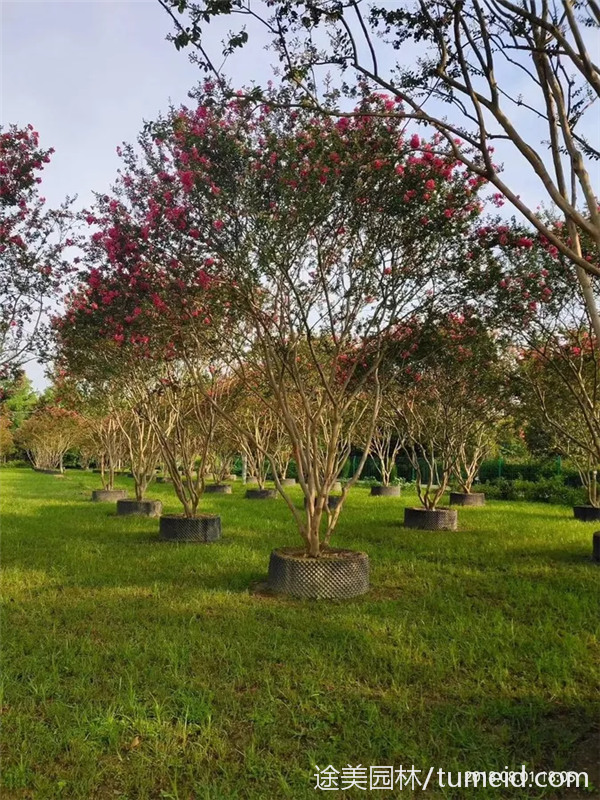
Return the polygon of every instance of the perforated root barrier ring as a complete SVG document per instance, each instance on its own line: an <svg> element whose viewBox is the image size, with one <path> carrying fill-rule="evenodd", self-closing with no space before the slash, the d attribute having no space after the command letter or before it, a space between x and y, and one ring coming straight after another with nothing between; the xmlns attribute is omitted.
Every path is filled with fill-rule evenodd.
<svg viewBox="0 0 600 800"><path fill-rule="evenodd" d="M205 486L204 492L208 494L232 494L232 487L228 484L210 484L210 485Z"/></svg>
<svg viewBox="0 0 600 800"><path fill-rule="evenodd" d="M220 516L206 515L190 518L179 516L161 516L159 523L159 538L164 541L199 543L211 543L221 538L221 520Z"/></svg>
<svg viewBox="0 0 600 800"><path fill-rule="evenodd" d="M334 510L338 506L341 501L342 497L338 495L328 495L327 499L327 503L329 510ZM304 501L304 508L306 509L308 506L308 500L305 496Z"/></svg>
<svg viewBox="0 0 600 800"><path fill-rule="evenodd" d="M91 499L95 502L115 502L119 500L127 498L127 490L93 490Z"/></svg>
<svg viewBox="0 0 600 800"><path fill-rule="evenodd" d="M347 550L329 550L321 558L309 558L296 548L281 548L271 552L267 585L272 592L298 598L315 599L346 599L365 594L369 589L369 559L366 553Z"/></svg>
<svg viewBox="0 0 600 800"><path fill-rule="evenodd" d="M485 506L485 493L473 493L451 492L450 495L450 505L467 506L475 507L476 506Z"/></svg>
<svg viewBox="0 0 600 800"><path fill-rule="evenodd" d="M141 501L125 499L117 500L117 515L123 516L127 516L131 515L135 516L158 517L162 511L162 503L158 500L141 500Z"/></svg>
<svg viewBox="0 0 600 800"><path fill-rule="evenodd" d="M276 499L278 496L278 491L275 489L248 489L245 495L246 499L253 500L257 500Z"/></svg>
<svg viewBox="0 0 600 800"><path fill-rule="evenodd" d="M600 562L600 531L598 531L593 534L593 539L592 556L594 561Z"/></svg>
<svg viewBox="0 0 600 800"><path fill-rule="evenodd" d="M588 505L573 506L575 519L587 522L596 522L600 521L600 508Z"/></svg>
<svg viewBox="0 0 600 800"><path fill-rule="evenodd" d="M423 508L412 508L406 507L404 513L404 527L409 528L432 531L443 530L457 530L457 511L447 508L440 508L432 510Z"/></svg>
<svg viewBox="0 0 600 800"><path fill-rule="evenodd" d="M401 495L401 486L372 486L370 492L371 496L396 497Z"/></svg>

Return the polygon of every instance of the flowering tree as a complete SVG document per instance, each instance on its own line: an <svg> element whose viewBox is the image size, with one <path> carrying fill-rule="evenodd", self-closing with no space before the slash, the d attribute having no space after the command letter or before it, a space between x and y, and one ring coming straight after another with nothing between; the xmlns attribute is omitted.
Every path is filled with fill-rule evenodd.
<svg viewBox="0 0 600 800"><path fill-rule="evenodd" d="M102 319L98 329L104 340L181 360L199 393L238 430L243 426L207 392L206 353L218 354L221 365L280 421L289 437L308 511L303 515L285 493L275 468L274 479L298 525L307 553L316 557L328 543L342 506L328 516L326 498L344 463L351 438L358 425L371 432L379 409L382 336L408 315L427 314L436 304L449 306L461 292L461 266L466 258L467 232L481 213L480 179L463 172L453 154L406 132L398 120L380 119L376 112L386 104L380 96L366 99L352 119L333 120L299 111L289 116L266 103L258 109L241 101L227 102L206 86L196 109L172 110L168 117L146 127L140 138L141 157L131 147L124 150L125 167L111 196L100 197L87 218L99 229L91 236L88 284L68 313ZM367 416L362 394L368 383L376 399ZM255 447L274 465L274 454L254 440Z"/></svg>
<svg viewBox="0 0 600 800"><path fill-rule="evenodd" d="M547 239L513 223L485 225L478 230L472 252L475 264L487 253L487 268L472 271L472 290L479 295L479 311L504 338L511 342L517 354L523 353L527 364L535 364L535 368L521 373L521 379L527 375L530 389L528 405L531 414L535 414L532 403L537 402L548 425L550 417L567 429L572 426L593 445L597 432L595 427L596 397L594 366L598 340L592 318L571 279L569 265L559 249ZM598 266L600 262L594 248L594 242L581 236L582 253L588 263ZM569 240L568 229L560 220L553 220L556 236ZM561 414L543 409L552 394L555 399L551 404L557 409L557 397L562 397ZM580 460L583 453L590 454L589 446L583 449L571 440L570 451ZM550 374L553 381L552 393L535 386L539 381L547 381ZM563 432L560 436L563 450L567 440ZM551 424L551 429L557 431L556 424Z"/></svg>
<svg viewBox="0 0 600 800"><path fill-rule="evenodd" d="M355 96L359 83L393 94L386 113L425 124L439 131L460 161L485 179L525 217L538 233L550 241L568 260L571 279L583 296L596 336L600 339L600 317L593 288L600 274L597 264L585 260L583 239L591 239L597 257L600 250L600 214L593 167L600 154L593 136L596 128L595 102L600 91L600 70L593 57L594 36L600 27L600 9L595 1L586 3L500 0L402 0L370 5L366 15L360 2L331 3L327 0L272 0L258 9L241 0L158 0L176 25L172 39L178 48L193 44L199 65L222 82L221 65L231 63L214 52L214 37L205 37L206 24L225 14L233 25L223 49L228 57L249 41L246 22L263 29L279 58L281 74L288 88L280 100L289 106L299 103L322 110L321 90L331 86L330 70L339 73L348 94ZM516 159L529 180L559 213L569 235L562 238L521 194L517 186L493 159L493 147L497 142ZM352 114L337 106L338 115ZM356 75L354 86L347 73Z"/></svg>
<svg viewBox="0 0 600 800"><path fill-rule="evenodd" d="M58 402L78 415L82 420L84 430L80 445L83 449L84 461L93 460L99 469L103 490L113 490L116 473L126 458L127 448L120 417L123 413L122 408L117 410L114 400L114 385L107 380L94 380L91 373L84 375L76 369L68 373L65 368L68 364L65 351L57 352L58 366L53 376L54 394ZM89 338L85 351L88 357L94 352L94 340ZM75 360L73 352L69 352L70 357Z"/></svg>
<svg viewBox="0 0 600 800"><path fill-rule="evenodd" d="M598 507L600 503L596 478L600 463L600 370L598 344L588 323L578 327L558 329L552 337L547 337L535 347L523 351L519 360L519 374L521 381L521 398L526 407L536 404L539 409L556 445L576 466L587 490L590 505Z"/></svg>
<svg viewBox="0 0 600 800"><path fill-rule="evenodd" d="M287 472L292 455L292 447L285 427L269 405L263 401L269 396L268 388L263 386L261 395L246 392L242 393L235 410L236 434L239 452L245 457L249 474L255 478L259 488L264 490L268 477L276 474L280 480L286 477Z"/></svg>
<svg viewBox="0 0 600 800"><path fill-rule="evenodd" d="M210 464L210 457L216 425L216 417L212 408L188 381L186 375L178 376L172 369L167 377L162 379L159 386L152 391L153 401L142 405L143 413L159 442L163 460L171 478L176 494L183 507L185 517L192 518L196 516L199 504L205 488L206 478Z"/></svg>
<svg viewBox="0 0 600 800"><path fill-rule="evenodd" d="M275 424L272 434L270 450L275 467L274 471L278 476L281 481L288 477L288 471L292 460L293 452L291 443L285 425L278 419Z"/></svg>
<svg viewBox="0 0 600 800"><path fill-rule="evenodd" d="M124 257L118 262L121 272L103 274L100 268L117 260L113 242L100 242L98 235L85 242L85 258L90 266L81 274L82 282L67 296L65 313L53 319L56 345L55 355L63 383L76 386L75 393L86 398L87 405L104 411L91 421L99 451L103 486L113 488L115 462L124 446L128 451L136 486L136 498L141 500L160 454L173 482L174 488L188 518L195 516L203 491L217 419L213 408L191 385L175 356L170 330L158 319L167 307L156 292L165 292L164 275L142 262L133 274L124 279L125 270L132 264ZM206 387L215 383L205 360ZM132 334L126 337L122 332L131 322ZM127 243L126 251L137 253L135 245ZM140 279L142 270L146 270L145 279ZM181 291L181 282L174 284Z"/></svg>
<svg viewBox="0 0 600 800"><path fill-rule="evenodd" d="M478 475L483 460L488 457L495 447L495 431L493 425L489 425L489 418L488 424L474 425L471 430L468 430L462 440L457 443L457 457L454 470L454 476L461 490L467 494L471 493L473 484Z"/></svg>
<svg viewBox="0 0 600 800"><path fill-rule="evenodd" d="M77 413L63 408L48 406L37 411L25 421L18 431L18 443L27 453L35 469L58 469L63 473L63 458L66 452L77 445L82 432L82 419Z"/></svg>
<svg viewBox="0 0 600 800"><path fill-rule="evenodd" d="M428 325L417 328L412 332L418 346L410 348L406 360L399 362L398 384L406 389L399 393L396 408L402 426L407 432L406 452L415 471L419 499L425 508L434 510L447 489L452 475L456 476L465 491L469 492L482 460L488 452L487 445L502 413L501 397L505 380L498 342L472 308L466 307L463 313L449 312Z"/></svg>
<svg viewBox="0 0 600 800"><path fill-rule="evenodd" d="M107 413L100 408L91 407L88 411L85 420L91 431L95 443L96 459L99 466L103 490L113 491L116 474L126 456L126 446L121 424L112 410Z"/></svg>
<svg viewBox="0 0 600 800"><path fill-rule="evenodd" d="M69 237L72 215L69 209L72 201L68 199L57 209L45 209L45 198L39 195L40 172L49 161L53 150L40 150L38 135L30 124L25 128L11 126L7 129L0 128L0 376L7 374L32 357L43 341L43 318L52 297L57 297L71 268L65 257L65 249L74 242Z"/></svg>
<svg viewBox="0 0 600 800"><path fill-rule="evenodd" d="M240 404L236 412L236 419L239 425L237 431L237 439L239 450L246 460L248 472L257 482L259 489L264 489L266 484L269 472L269 463L266 457L266 453L276 454L277 450L272 441L277 422L273 415L264 406L260 400L254 397L250 397Z"/></svg>
<svg viewBox="0 0 600 800"><path fill-rule="evenodd" d="M91 464L97 456L97 444L93 432L88 426L85 426L78 446L79 460L79 464L81 468L87 471L91 469Z"/></svg>
<svg viewBox="0 0 600 800"><path fill-rule="evenodd" d="M146 358L137 344L124 349L112 339L107 341L103 336L101 327L105 322L97 306L95 312L81 304L87 288L81 284L67 296L65 314L53 318L55 345L53 354L56 365L55 383L60 394L69 405L82 411L88 420L89 435L84 444L85 461L93 459L99 463L103 488L113 490L115 469L121 460L128 460L134 480L136 500L142 500L155 471L160 455L159 440L148 418L149 406L158 401L153 391L164 372L160 364Z"/></svg>

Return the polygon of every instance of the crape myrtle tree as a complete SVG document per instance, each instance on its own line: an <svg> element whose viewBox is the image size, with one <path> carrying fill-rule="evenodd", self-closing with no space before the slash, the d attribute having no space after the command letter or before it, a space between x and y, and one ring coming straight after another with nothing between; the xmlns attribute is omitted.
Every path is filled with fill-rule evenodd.
<svg viewBox="0 0 600 800"><path fill-rule="evenodd" d="M120 349L114 346L102 349L100 363L94 349L96 343L87 337L92 333L88 325L71 331L69 344L65 335L61 336L60 362L63 366L64 376L60 383L64 388L68 380L76 389L71 395L77 405L83 403L89 430L83 445L83 454L86 461L94 459L99 467L103 489L114 489L115 470L124 462L128 463L133 479L136 500L142 501L155 473L160 454L159 442L143 411L139 398L148 384L146 372L140 370L139 364L127 363ZM85 347L85 357L77 359L74 346L76 341Z"/></svg>
<svg viewBox="0 0 600 800"><path fill-rule="evenodd" d="M571 438L570 452L581 460L582 453L596 463L598 405L596 384L598 379L597 352L598 340L588 308L570 278L570 265L560 250L544 237L513 222L509 224L493 224L482 226L477 233L472 252L474 263L483 263L482 251L487 251L486 268L471 272L472 290L479 295L479 311L499 333L512 343L516 352L525 355L525 364L537 367L520 370L521 385L528 384L528 408L537 400L541 413L564 447L569 439L568 430L578 431L578 442ZM581 237L582 251L586 260L593 265L600 264L591 240ZM553 221L557 236L569 239L567 227L559 220ZM588 447L581 447L584 436L588 443ZM562 397L560 410L558 414L558 397ZM564 431L559 435L558 423Z"/></svg>
<svg viewBox="0 0 600 800"><path fill-rule="evenodd" d="M56 358L64 382L71 382L100 412L89 420L97 446L104 488L113 488L115 459L127 448L136 480L136 497L145 490L158 458L156 443L186 517L195 517L204 488L209 458L217 423L214 405L205 398L218 384L208 358L203 361L203 392L198 392L187 378L185 367L177 360L171 331L161 319L167 308L157 292L166 293L167 282L166 273L140 257L133 238L116 240L117 228L112 226L107 240L93 234L84 244L84 267L80 273L80 284L67 296L65 313L53 319L56 345ZM170 277L179 293L185 286L176 274ZM148 235L140 234L139 243L145 243ZM84 212L90 223L97 219ZM110 202L103 195L98 203Z"/></svg>
<svg viewBox="0 0 600 800"><path fill-rule="evenodd" d="M439 137L430 143L406 132L402 120L378 114L388 100L378 96L364 98L353 117L339 120L298 109L290 114L266 102L257 107L240 99L228 100L206 84L194 109L180 108L145 128L139 140L140 155L130 146L123 150L125 166L110 196L99 197L89 216L100 266L91 270L85 308L101 307L106 320L104 336L121 344L144 341L151 351L153 337L171 344L198 390L218 409L206 390L204 362L198 354L217 353L223 367L274 413L287 430L307 506L306 514L298 510L282 488L271 452L264 452L274 471L273 476L296 521L308 555L317 557L329 542L346 494L334 515L326 515L327 496L345 461L345 443L359 424L372 432L380 404L379 370L386 333L418 311L424 316L437 305L450 306L460 294L469 231L483 209L478 195L483 181L461 168L452 150L441 151ZM366 385L376 398L367 419L363 395ZM234 429L240 423L225 412ZM265 376L256 387L255 375Z"/></svg>
<svg viewBox="0 0 600 800"><path fill-rule="evenodd" d="M86 471L90 471L92 463L96 457L97 449L96 442L93 433L88 427L84 427L81 440L78 445L78 459L80 467Z"/></svg>
<svg viewBox="0 0 600 800"><path fill-rule="evenodd" d="M201 419L209 438L206 459L206 479L212 478L215 483L221 484L230 478L235 458L240 452L239 438L236 430L232 429L227 418L221 411L226 412L228 416L237 414L244 396L242 388L230 375L226 375L216 359L211 358L205 373L204 392L197 395L196 415Z"/></svg>
<svg viewBox="0 0 600 800"><path fill-rule="evenodd" d="M270 408L265 406L260 396L246 393L236 410L236 420L240 426L236 429L238 446L242 456L246 459L248 474L255 479L259 489L264 489L269 475L269 462L265 454L269 453L272 457L277 457L279 452L278 442L274 441L278 420Z"/></svg>
<svg viewBox="0 0 600 800"><path fill-rule="evenodd" d="M55 361L53 370L50 374L53 380L54 395L63 406L77 413L83 420L85 431L82 441L84 460L93 461L99 472L103 490L113 490L116 474L127 457L127 445L120 418L124 412L117 400L117 382L114 375L109 372L109 359L104 351L100 366L97 356L98 342L94 338L90 329L84 332L72 325L73 316L68 306L73 299L71 293L65 298L70 324L66 325L66 318L56 316L51 319L54 333L53 354Z"/></svg>
<svg viewBox="0 0 600 800"><path fill-rule="evenodd" d="M73 271L64 251L74 242L72 230L73 218L70 209L72 200L68 199L57 209L47 209L39 190L41 179L39 174L50 160L53 149L45 150L40 148L38 134L31 125L21 128L14 125L5 128L0 127L0 377L8 376L36 354L45 339L44 315L52 298L62 293L66 277Z"/></svg>
<svg viewBox="0 0 600 800"><path fill-rule="evenodd" d="M234 435L238 450L246 460L248 475L255 478L259 488L264 489L268 479L276 473L280 479L285 478L292 458L292 446L285 426L276 411L272 394L263 373L256 373L252 377L246 363L245 378L243 382L236 380L238 401L235 407L236 429L229 424L229 429Z"/></svg>
<svg viewBox="0 0 600 800"><path fill-rule="evenodd" d="M117 414L117 420L126 444L128 461L134 481L136 501L142 501L150 484L154 477L161 453L160 442L155 432L147 418L134 407Z"/></svg>
<svg viewBox="0 0 600 800"><path fill-rule="evenodd" d="M191 381L185 365L174 361L169 364L165 377L161 378L157 387L151 391L152 402L140 405L159 442L164 464L171 478L174 489L183 507L185 518L196 517L211 466L214 462L214 448L219 436L220 419L216 411L218 404L227 404L228 389L206 362L201 387L199 383L199 369Z"/></svg>
<svg viewBox="0 0 600 800"><path fill-rule="evenodd" d="M82 272L80 285L68 296L65 314L54 320L59 363L65 374L103 396L112 411L102 419L115 425L127 449L136 485L136 498L141 500L160 457L170 476L186 517L195 517L204 490L206 478L218 439L220 420L215 410L216 399L228 397L227 387L215 370L209 353L202 363L202 392L190 381L185 365L177 357L171 337L174 331L161 320L167 309L157 292L165 292L165 274L145 264L146 274L139 284L134 275L125 281L122 271L111 272L114 253L110 246L107 254L97 236L86 242L85 254L86 270ZM183 284L177 276L173 278L179 293ZM196 380L200 381L200 364L195 362ZM124 257L119 266L125 269L128 263ZM122 333L130 325L130 336Z"/></svg>
<svg viewBox="0 0 600 800"><path fill-rule="evenodd" d="M548 336L535 347L521 351L518 364L519 398L533 419L541 414L551 438L560 451L574 463L587 490L590 505L600 507L600 499L597 487L597 473L600 468L600 370L598 345L588 320L584 319L578 327L557 329L552 336Z"/></svg>
<svg viewBox="0 0 600 800"><path fill-rule="evenodd" d="M116 385L105 373L101 379L96 366L93 372L90 367L93 357L94 339L82 338L85 345L84 354L73 347L75 330L70 330L72 337L67 348L67 338L60 339L58 347L54 351L57 359L53 377L56 396L64 407L78 414L82 420L85 430L83 441L84 451L97 465L103 490L113 490L116 475L127 455L127 448L119 417L123 412L122 407L117 411L115 399ZM53 317L52 324L56 334L63 321L60 317Z"/></svg>
<svg viewBox="0 0 600 800"><path fill-rule="evenodd" d="M281 78L288 91L279 99L289 106L299 103L322 109L321 90L330 86L330 73L340 78L343 93L352 96L363 86L388 92L391 96L386 112L430 126L439 132L458 160L481 176L567 258L571 280L583 296L597 339L600 335L600 318L594 293L600 269L584 257L582 239L590 239L597 257L600 247L600 214L593 167L600 155L595 139L600 69L594 58L600 27L600 5L594 0L581 3L568 0L464 0L397 0L365 4L357 0L273 0L259 5L241 0L157 0L170 16L175 29L170 37L177 48L194 46L194 61L222 82L221 68L262 28L278 58ZM496 143L517 159L530 184L539 187L539 196L554 208L568 230L568 237L559 237L551 224L521 194L519 188L492 159ZM232 26L220 52L209 22L224 15ZM337 103L337 114L347 114L342 103Z"/></svg>
<svg viewBox="0 0 600 800"><path fill-rule="evenodd" d="M486 424L472 426L457 446L457 457L454 472L454 477L461 491L467 494L471 493L473 485L478 476L482 462L491 455L496 445L496 430L493 419L499 411L498 407L487 406Z"/></svg>
<svg viewBox="0 0 600 800"><path fill-rule="evenodd" d="M210 410L216 415L211 450L209 454L208 471L215 483L220 484L227 480L232 472L234 461L240 450L235 435L227 421L220 414L216 414L213 405Z"/></svg>
<svg viewBox="0 0 600 800"><path fill-rule="evenodd" d="M18 430L16 439L19 446L25 450L35 469L47 469L64 471L63 462L64 455L79 442L85 423L81 416L74 411L55 406L48 406L38 410L25 421Z"/></svg>
<svg viewBox="0 0 600 800"><path fill-rule="evenodd" d="M398 456L403 450L406 433L402 426L401 421L396 410L400 399L393 396L392 388L388 388L382 399L381 408L373 434L369 453L375 460L382 485L388 487L391 481ZM357 443L361 443L359 438Z"/></svg>
<svg viewBox="0 0 600 800"><path fill-rule="evenodd" d="M159 442L139 403L139 385L146 386L146 375L142 380L135 365L131 365L126 374L113 372L110 378L106 375L95 384L89 382L94 378L90 372L84 380L81 373L69 372L70 379L78 380L79 392L85 395L89 433L83 443L83 454L86 460L93 456L99 466L103 488L110 490L114 488L115 470L128 463L134 482L135 499L139 501L143 500L149 485L154 477L160 454ZM122 360L120 366L125 366Z"/></svg>
<svg viewBox="0 0 600 800"><path fill-rule="evenodd" d="M272 456L275 467L274 472L282 479L289 477L288 473L293 456L293 450L286 427L278 418L272 433Z"/></svg>
<svg viewBox="0 0 600 800"><path fill-rule="evenodd" d="M88 434L83 443L83 454L87 463L92 459L99 465L103 489L114 489L115 468L122 459L128 461L134 480L136 500L142 500L155 471L161 453L160 441L149 418L163 413L163 403L154 391L164 372L159 362L145 358L137 343L125 348L113 340L106 341L100 332L105 322L101 308L88 306L86 300L88 286L83 282L67 296L65 315L54 317L52 322L55 336L56 385L67 403L81 410L87 421Z"/></svg>
<svg viewBox="0 0 600 800"><path fill-rule="evenodd" d="M117 419L115 413L108 403L104 408L100 405L101 399L91 394L85 406L86 410L84 417L85 423L89 428L95 441L96 461L100 471L100 476L103 489L113 491L116 473L121 466L126 454L125 440L122 434L121 424Z"/></svg>
<svg viewBox="0 0 600 800"><path fill-rule="evenodd" d="M415 472L417 494L425 509L435 509L447 489L452 477L456 477L465 492L469 493L480 465L488 450L486 446L501 415L501 398L506 380L499 342L471 307L465 307L461 313L449 312L423 325L415 324L411 333L416 346L408 347L393 366L398 370L396 411L401 429L406 431L405 451Z"/></svg>

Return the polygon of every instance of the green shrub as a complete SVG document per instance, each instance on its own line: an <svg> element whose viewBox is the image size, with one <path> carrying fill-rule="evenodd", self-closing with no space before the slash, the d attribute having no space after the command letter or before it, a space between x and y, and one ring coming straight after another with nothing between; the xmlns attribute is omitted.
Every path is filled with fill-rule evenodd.
<svg viewBox="0 0 600 800"><path fill-rule="evenodd" d="M11 469L16 468L31 468L31 464L29 461L22 459L16 459L12 460L9 460L3 463L0 463L0 468L7 468Z"/></svg>
<svg viewBox="0 0 600 800"><path fill-rule="evenodd" d="M481 486L488 499L521 500L573 506L587 502L585 489L580 485L576 488L565 484L561 475L548 478L543 478L537 481L523 480L519 479L513 480L501 478L486 483Z"/></svg>
<svg viewBox="0 0 600 800"><path fill-rule="evenodd" d="M479 479L483 482L494 482L501 478L512 481L517 480L536 482L557 477L562 478L567 486L577 487L581 485L578 472L566 464L561 464L559 473L559 462L555 459L544 461L527 461L513 462L495 459L483 461L479 471Z"/></svg>

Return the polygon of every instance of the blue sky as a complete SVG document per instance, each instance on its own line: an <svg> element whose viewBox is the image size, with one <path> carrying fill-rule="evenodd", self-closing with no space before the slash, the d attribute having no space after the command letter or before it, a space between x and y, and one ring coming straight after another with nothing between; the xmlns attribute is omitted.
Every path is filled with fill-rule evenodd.
<svg viewBox="0 0 600 800"><path fill-rule="evenodd" d="M40 134L42 146L56 148L53 160L44 173L43 193L49 204L58 204L67 195L78 194L80 206L90 202L92 190L105 191L114 179L119 163L115 147L123 141L134 141L144 119L152 119L170 104L186 102L188 91L202 78L197 68L165 38L172 24L156 0L132 0L121 2L75 0L71 2L0 0L0 119L2 123L33 124ZM253 36L250 45L236 55L229 71L234 83L264 82L270 75L269 64L275 57L264 50L265 38ZM545 194L536 184L528 168L524 169L513 149L499 149L497 154L513 186L534 206ZM211 26L211 52L219 52L219 43L232 24L223 20ZM42 367L32 364L28 370L38 387L44 385ZM600 128L600 115L596 113L591 125ZM598 168L594 175L598 184Z"/></svg>
<svg viewBox="0 0 600 800"><path fill-rule="evenodd" d="M186 101L187 92L200 78L199 70L165 38L170 29L170 20L155 0L121 2L76 0L72 2L40 2L1 0L1 72L0 117L3 123L32 123L40 133L42 144L56 148L52 163L44 172L44 193L49 202L59 202L67 194L78 194L84 204L91 199L91 190L108 188L120 163L114 150L120 142L134 140L144 119L151 119L168 106L170 100L177 104ZM222 23L216 30L216 38L220 38L227 27ZM248 53L247 59L255 69L256 60Z"/></svg>

